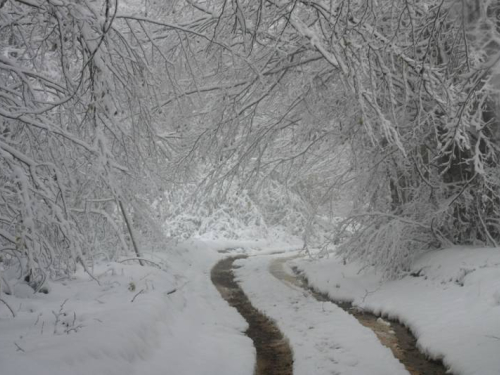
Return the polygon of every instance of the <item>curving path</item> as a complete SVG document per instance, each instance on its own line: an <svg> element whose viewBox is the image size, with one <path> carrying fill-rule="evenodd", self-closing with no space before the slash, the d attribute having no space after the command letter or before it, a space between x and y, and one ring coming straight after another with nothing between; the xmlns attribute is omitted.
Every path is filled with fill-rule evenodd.
<svg viewBox="0 0 500 375"><path fill-rule="evenodd" d="M234 257L226 258L221 261L212 269L211 276L212 281L219 291L221 295L231 306L235 307L248 323L249 327L246 332L247 336L253 340L256 351L256 362L255 375L291 375L293 372L293 356L288 342L273 321L253 307L241 288L235 280L233 271L232 270L234 261L244 257Z"/></svg>
<svg viewBox="0 0 500 375"><path fill-rule="evenodd" d="M374 315L356 310L349 303L337 303L311 289L303 277L286 272L284 265L291 257L279 257L259 256L246 259L246 255L222 259L213 269L211 274L212 280L224 299L244 317L250 326L245 333L253 340L257 356L255 375L290 375L295 371L295 375L324 374L386 374L388 369L391 374L408 373L412 375L443 375L447 372L442 364L427 359L416 347L414 338L404 326L396 322L387 322ZM377 335L373 339L361 331L360 323ZM391 350L386 353L379 349L381 343ZM341 314L342 309L348 313L353 318L347 319ZM237 259L241 259L242 268L233 264ZM281 332L278 326L290 337L290 343ZM276 320L276 322L264 315L260 309ZM295 363L290 345L295 352ZM248 296L242 291L242 285Z"/></svg>
<svg viewBox="0 0 500 375"><path fill-rule="evenodd" d="M328 301L334 303L345 311L352 315L364 326L371 329L375 333L382 344L390 349L398 360L405 365L408 372L412 375L442 375L449 374L441 362L430 360L416 348L416 340L409 330L403 325L396 321L386 321L371 313L359 310L353 307L351 303L347 302L332 301L327 296L316 291L309 286L306 279L299 274L294 270L296 276L291 275L284 270L284 263L293 258L278 258L272 261L269 269L270 273L278 279L296 286L308 291L317 301Z"/></svg>

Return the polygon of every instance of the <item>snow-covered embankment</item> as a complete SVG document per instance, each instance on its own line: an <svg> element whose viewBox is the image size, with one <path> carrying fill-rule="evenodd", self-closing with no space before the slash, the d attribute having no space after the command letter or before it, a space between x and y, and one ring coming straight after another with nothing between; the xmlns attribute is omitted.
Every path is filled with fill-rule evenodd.
<svg viewBox="0 0 500 375"><path fill-rule="evenodd" d="M335 300L352 301L353 305L398 320L409 327L417 339L417 346L432 358L440 358L453 374L462 375L500 375L500 248L477 249L467 248L453 248L425 254L414 263L411 274L401 280L383 281L382 276L372 270L353 263L344 265L340 259L334 258L316 261L301 259L292 261L306 276L311 286Z"/></svg>

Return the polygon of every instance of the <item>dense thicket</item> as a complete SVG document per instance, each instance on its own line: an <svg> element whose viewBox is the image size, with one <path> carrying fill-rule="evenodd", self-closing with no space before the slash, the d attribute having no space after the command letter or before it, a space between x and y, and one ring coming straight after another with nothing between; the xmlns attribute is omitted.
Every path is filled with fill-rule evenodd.
<svg viewBox="0 0 500 375"><path fill-rule="evenodd" d="M58 277L72 272L78 262L86 268L86 261L99 254L107 256L131 250L140 230L152 231L152 223L140 225L149 217L152 200L162 193L157 164L165 160L162 139L157 136L149 109L156 89L152 66L151 48L140 47L139 30L117 21L117 2L7 0L0 3L0 256L4 266L39 287L48 275Z"/></svg>
<svg viewBox="0 0 500 375"><path fill-rule="evenodd" d="M385 269L389 275L399 274L419 251L451 244L496 245L500 239L500 195L498 102L499 20L500 5L495 0L329 0L234 0L147 2L43 0L0 0L0 254L4 264L38 280L67 273L102 251L109 257L140 246L141 240L161 237L158 221L168 220L167 233L180 238L212 225L214 231L233 215L240 217L240 225L282 225L308 243L338 244L346 259L360 259ZM352 211L340 225L335 223L340 201L352 202Z"/></svg>
<svg viewBox="0 0 500 375"><path fill-rule="evenodd" d="M271 179L300 194L308 217L317 224L324 218L336 187L343 186L354 192L354 210L331 240L344 243L340 250L348 258L361 258L394 274L401 272L419 251L451 244L496 245L500 238L498 97L499 21L500 6L497 1L408 0L404 1L347 0L331 1L233 1L189 2L188 8L206 20L214 20L198 31L211 40L205 50L217 59L217 67L210 68L208 86L195 88L185 95L218 92L209 107L214 123L205 123L193 147L205 154L206 147L215 147L206 181L209 187L234 182L257 188Z"/></svg>

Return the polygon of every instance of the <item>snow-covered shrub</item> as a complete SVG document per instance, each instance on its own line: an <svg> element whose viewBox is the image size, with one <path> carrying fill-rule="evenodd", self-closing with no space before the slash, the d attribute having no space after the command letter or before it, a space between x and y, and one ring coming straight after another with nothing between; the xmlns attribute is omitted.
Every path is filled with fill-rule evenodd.
<svg viewBox="0 0 500 375"><path fill-rule="evenodd" d="M337 251L347 262L355 260L374 267L384 272L385 276L389 278L396 278L409 272L412 262L425 251L429 250L436 240L429 229L424 227L419 223L395 217L388 217L381 214L367 217L363 221L350 218L341 223L343 230L354 229L351 225L355 222L355 230L346 236L346 241L339 246Z"/></svg>
<svg viewBox="0 0 500 375"><path fill-rule="evenodd" d="M239 191L235 188L231 188L222 198L216 195L206 197L195 205L190 204L191 195L179 193L176 197L182 200L170 203L176 206L169 215L164 224L164 229L168 237L178 239L185 239L193 237L237 239L260 238L267 236L268 228L260 209L251 198L246 190Z"/></svg>
<svg viewBox="0 0 500 375"><path fill-rule="evenodd" d="M256 192L252 194L255 198L267 223L272 226L282 225L291 235L302 236L307 225L306 206L303 200L295 192L290 190L282 184L277 181L272 179L267 179L261 184Z"/></svg>
<svg viewBox="0 0 500 375"><path fill-rule="evenodd" d="M257 31L273 37L244 40L235 35L233 41L258 66L262 60L273 66L256 71L245 61L240 64L236 59L216 74L218 87L224 87L224 100L214 101L211 108L203 108L215 118L212 128L208 125L194 139L206 149L214 148L212 181L240 179L249 183L273 179L300 196L304 203L300 211L306 218L306 228L319 217L331 217L332 190L341 187L352 190L356 209L350 218L351 238L343 247L353 258L357 255L370 263L374 261L391 274L405 269L412 253L450 243L499 245L500 204L498 171L500 156L498 83L500 79L497 61L500 42L498 1L446 1L430 0L414 2L382 1L370 8L370 1L346 1L331 9L314 2L281 1L280 7L259 9ZM230 37L222 30L246 29L239 15L224 7L218 20L218 35L224 43ZM284 220L286 199L280 198L270 217ZM242 13L253 14L255 1L243 0L238 3ZM290 20L281 27L275 27L277 18ZM238 84L243 72L253 80ZM290 222L290 230L296 230L301 225ZM345 160L350 160L350 169L342 167ZM297 51L297 43L308 48Z"/></svg>
<svg viewBox="0 0 500 375"><path fill-rule="evenodd" d="M129 36L144 31L116 20L118 3L103 2L23 2L8 0L0 2L0 16L5 24L16 24L15 28L3 28L0 32L0 46L2 62L0 69L0 85L4 91L0 99L0 247L4 267L19 269L19 276L41 280L49 276L59 277L72 273L79 262L83 265L95 255L103 254L108 258L121 251L128 251L132 248L124 217L137 211L136 196L158 193L158 162L165 160L158 150L163 140L153 139L154 129L144 98L150 88L151 72L147 52L139 53Z"/></svg>

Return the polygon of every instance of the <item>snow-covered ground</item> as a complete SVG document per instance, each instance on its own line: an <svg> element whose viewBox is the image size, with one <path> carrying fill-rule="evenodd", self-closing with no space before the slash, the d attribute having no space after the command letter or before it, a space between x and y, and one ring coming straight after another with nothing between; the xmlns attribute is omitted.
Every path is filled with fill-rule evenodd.
<svg viewBox="0 0 500 375"><path fill-rule="evenodd" d="M50 283L50 294L35 294L23 282L11 283L13 295L1 294L16 314L15 319L4 304L0 302L0 375L64 375L68 374L131 375L139 374L212 375L252 375L255 362L255 348L244 332L248 325L239 314L223 300L210 280L210 270L217 261L228 255L217 251L224 250L230 254L246 253L255 256L235 262L242 266L235 272L252 303L275 321L290 342L294 355L295 375L350 374L406 374L406 370L378 340L374 334L334 304L319 302L298 287L278 279L269 272L269 265L277 258L290 256L291 252L280 255L280 251L298 249L298 244L261 241L191 240L159 253L147 255L148 259L161 265L162 270L152 266L140 267L136 261L99 263L93 270L99 284L80 269L72 279ZM335 257L314 261L301 257L289 261L304 271L312 285L336 299L352 301L356 305L399 320L410 327L418 339L418 345L433 358L441 358L454 374L499 375L500 368L500 249L455 248L427 254L414 264L411 276L395 281L384 281L379 273L355 264L344 265Z"/></svg>
<svg viewBox="0 0 500 375"><path fill-rule="evenodd" d="M317 261L298 259L291 261L305 273L311 285L321 292L328 293L332 299L352 301L354 305L397 320L408 326L417 338L418 347L433 358L441 358L446 366L456 375L500 375L500 248L475 249L471 248L453 248L426 254L416 261L412 268L412 275L396 281L383 281L381 275L368 268L364 268L357 264L344 265L340 260L334 257Z"/></svg>
<svg viewBox="0 0 500 375"><path fill-rule="evenodd" d="M280 329L288 339L294 355L294 375L322 375L331 374L354 375L390 375L407 374L403 365L395 359L389 349L381 345L374 333L369 329L360 325L356 319L331 302L319 302L303 290L291 284L279 280L269 273L270 262L277 256L258 256L236 261L235 265L243 266L234 272L253 305L275 321Z"/></svg>
<svg viewBox="0 0 500 375"><path fill-rule="evenodd" d="M50 294L34 294L28 286L21 283L13 286L15 297L3 294L2 298L12 307L17 315L14 319L6 306L0 303L0 375L61 375L76 374L121 375L134 374L153 375L157 374L194 375L201 374L252 375L255 358L252 341L243 334L248 325L239 314L222 299L210 280L210 268L223 256L214 251L221 248L222 244L190 241L160 254L150 255L150 259L163 265L164 271L154 267L141 267L135 262L98 264L93 271L100 285L80 270L71 281L52 282Z"/></svg>

